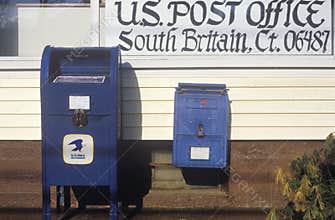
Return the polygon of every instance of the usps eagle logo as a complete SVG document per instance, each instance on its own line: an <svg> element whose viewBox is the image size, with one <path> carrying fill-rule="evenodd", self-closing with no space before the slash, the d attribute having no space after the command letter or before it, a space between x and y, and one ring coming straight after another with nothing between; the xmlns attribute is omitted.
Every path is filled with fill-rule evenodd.
<svg viewBox="0 0 335 220"><path fill-rule="evenodd" d="M83 147L83 140L81 139L77 139L73 141L68 144L69 146L74 145L75 147L75 148L71 150L73 151L77 151L81 152L81 151Z"/></svg>

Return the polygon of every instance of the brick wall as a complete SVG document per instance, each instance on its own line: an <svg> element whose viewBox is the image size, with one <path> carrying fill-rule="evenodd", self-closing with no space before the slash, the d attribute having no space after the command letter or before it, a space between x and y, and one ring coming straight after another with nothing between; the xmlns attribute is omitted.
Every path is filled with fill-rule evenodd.
<svg viewBox="0 0 335 220"><path fill-rule="evenodd" d="M251 208L269 206L280 203L281 199L278 188L274 183L274 174L276 169L280 166L285 168L293 158L306 152L310 152L314 149L320 147L322 143L319 141L233 141L231 147L231 159L232 175L229 182L229 199L233 201L233 207L247 207ZM0 208L27 207L32 208L41 207L41 154L40 141L0 141ZM190 188L190 186L185 185L180 170L170 166L159 166L153 169L153 188L168 189ZM157 163L171 163L171 155L172 143L169 141L161 141L157 142L143 142L139 143L140 147L151 151L152 158L152 162Z"/></svg>

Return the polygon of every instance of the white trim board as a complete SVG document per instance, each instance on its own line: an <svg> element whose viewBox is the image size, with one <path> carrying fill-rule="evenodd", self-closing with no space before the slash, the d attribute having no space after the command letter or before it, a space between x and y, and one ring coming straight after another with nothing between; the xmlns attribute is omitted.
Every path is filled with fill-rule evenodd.
<svg viewBox="0 0 335 220"><path fill-rule="evenodd" d="M190 68L194 69L201 68L201 69L208 68L251 68L255 69L268 68L272 69L281 68L335 68L335 61L334 57L314 57L274 56L122 56L122 68L145 69L166 69L170 68L177 69ZM0 57L0 70L19 69L40 69L40 58L9 57Z"/></svg>

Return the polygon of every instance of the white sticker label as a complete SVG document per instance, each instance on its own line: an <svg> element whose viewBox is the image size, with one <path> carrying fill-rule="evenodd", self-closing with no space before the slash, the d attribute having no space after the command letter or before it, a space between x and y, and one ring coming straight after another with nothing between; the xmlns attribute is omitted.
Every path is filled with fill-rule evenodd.
<svg viewBox="0 0 335 220"><path fill-rule="evenodd" d="M72 110L77 109L90 110L90 96L69 96L69 109Z"/></svg>
<svg viewBox="0 0 335 220"><path fill-rule="evenodd" d="M85 134L69 134L64 136L63 141L63 159L65 163L70 164L83 164L83 165L92 163L93 162L94 152L94 144L93 137L89 135Z"/></svg>
<svg viewBox="0 0 335 220"><path fill-rule="evenodd" d="M208 147L191 147L190 155L190 159L195 160L209 160L210 158L210 148Z"/></svg>

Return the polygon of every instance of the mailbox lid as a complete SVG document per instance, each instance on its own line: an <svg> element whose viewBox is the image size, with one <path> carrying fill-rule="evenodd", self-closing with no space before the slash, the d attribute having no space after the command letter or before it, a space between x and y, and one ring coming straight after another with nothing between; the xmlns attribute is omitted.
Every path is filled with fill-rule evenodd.
<svg viewBox="0 0 335 220"><path fill-rule="evenodd" d="M227 91L226 86L225 84L208 84L190 83L179 83L177 89L176 87L176 92L178 92L180 94L206 94L219 95L217 94L225 95Z"/></svg>

